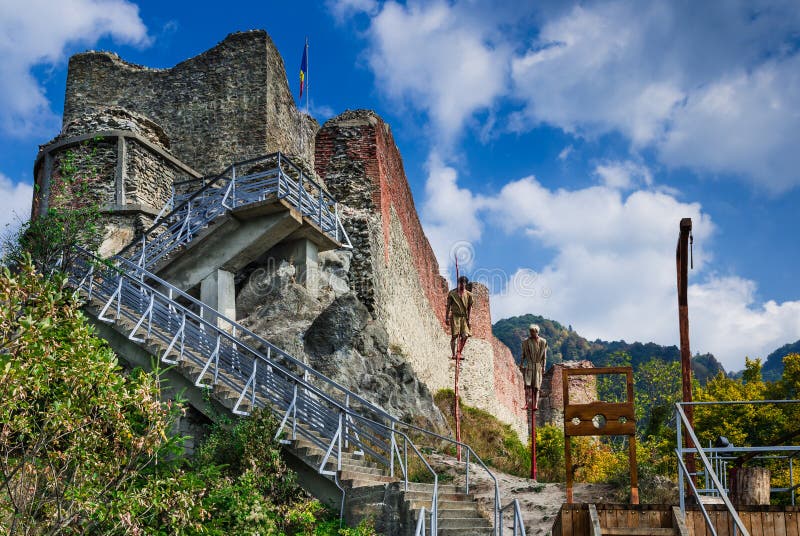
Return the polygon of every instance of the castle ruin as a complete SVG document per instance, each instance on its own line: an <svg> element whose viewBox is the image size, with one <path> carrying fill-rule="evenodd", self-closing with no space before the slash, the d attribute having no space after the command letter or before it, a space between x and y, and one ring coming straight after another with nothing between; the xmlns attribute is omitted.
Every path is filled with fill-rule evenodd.
<svg viewBox="0 0 800 536"><path fill-rule="evenodd" d="M443 431L446 425L432 402L431 392L452 387L452 369L444 310L447 286L419 220L401 159L388 124L372 111L347 111L322 125L297 110L288 85L283 62L266 31L250 31L231 34L214 48L168 69L153 69L128 63L108 52L86 52L70 58L62 133L41 148L35 167L37 189L33 214L43 213L50 202L50 186L68 149L90 140L96 148L97 185L93 185L94 196L106 218L106 238L101 251L107 255L123 251L154 223L183 183L201 185L233 163L276 152L288 156L308 177L339 202L337 209L353 249L337 250L334 245L308 239L299 229L289 228L280 240L227 262L230 269L199 273L193 278L164 270L158 273L186 279L182 289L219 308L267 339L401 418L420 419ZM488 289L475 285L474 336L466 350L461 393L466 403L488 411L513 427L524 441L527 433L522 380L509 349L492 336Z"/></svg>

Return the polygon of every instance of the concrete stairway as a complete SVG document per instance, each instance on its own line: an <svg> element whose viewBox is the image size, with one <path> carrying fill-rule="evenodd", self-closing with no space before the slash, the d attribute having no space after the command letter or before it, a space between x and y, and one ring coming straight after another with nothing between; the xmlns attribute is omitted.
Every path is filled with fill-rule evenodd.
<svg viewBox="0 0 800 536"><path fill-rule="evenodd" d="M430 528L430 514L434 484L409 482L407 491L401 478L389 474L388 470L351 449L342 453L341 469L337 469L336 456L331 456L324 467L320 468L326 452L310 439L283 440L287 453L305 465L305 474L313 474L314 478L300 479L307 490L335 509L338 505L333 487L324 485L323 479L343 490L348 521L355 522L367 515L377 518L386 514L386 509L395 510L388 516L399 520L388 532L400 534L412 534L421 508L426 508L426 524ZM87 302L85 309L103 337L108 340L118 353L134 366L149 367L148 356L163 356L178 363L167 373L168 382L183 393L195 407L202 407L202 400L214 402L217 407L229 411L238 406L239 412L248 412L253 408L248 397L240 398L245 386L243 380L223 370L218 371L218 381L212 385L213 374L203 373L206 364L181 353L177 347L167 352L170 334L157 325L150 326L150 337L141 332L141 341L130 340L130 334L137 326L126 314L136 317L137 313L123 304L120 308L121 316L115 323L109 323L98 320L104 301L94 298ZM482 515L473 495L465 493L459 485L443 484L438 487L438 518L440 535L487 535L493 533L490 521ZM327 445L332 440L298 422L297 429ZM321 469L335 474L330 475L320 474ZM208 387L196 387L198 381Z"/></svg>

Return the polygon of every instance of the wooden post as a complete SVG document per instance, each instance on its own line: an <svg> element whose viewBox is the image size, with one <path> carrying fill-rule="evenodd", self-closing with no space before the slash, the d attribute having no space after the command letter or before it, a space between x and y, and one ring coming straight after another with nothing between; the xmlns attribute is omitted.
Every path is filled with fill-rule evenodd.
<svg viewBox="0 0 800 536"><path fill-rule="evenodd" d="M531 432L530 436L531 440L531 465L530 478L536 481L537 477L536 443L536 412L538 408L538 390L532 387L529 390L531 395L529 404L530 418L530 428Z"/></svg>
<svg viewBox="0 0 800 536"><path fill-rule="evenodd" d="M462 457L461 440L461 432L460 425L461 417L460 412L459 389L459 376L461 360L461 351L460 349L456 356L455 371L454 393L455 397L454 404L454 415L456 430L456 441L458 442L457 449L457 461L461 462Z"/></svg>
<svg viewBox="0 0 800 536"><path fill-rule="evenodd" d="M770 473L769 469L762 467L735 467L730 469L730 498L733 504L737 506L764 505L770 505Z"/></svg>
<svg viewBox="0 0 800 536"><path fill-rule="evenodd" d="M682 379L682 402L692 402L691 371L691 356L689 338L688 300L688 242L692 227L692 218L683 218L680 222L680 232L676 252L678 304ZM692 474L696 473L695 460L693 453L686 453L685 462L688 472ZM693 406L687 404L684 409L689 424L693 427ZM683 435L685 448L694 448L688 433Z"/></svg>

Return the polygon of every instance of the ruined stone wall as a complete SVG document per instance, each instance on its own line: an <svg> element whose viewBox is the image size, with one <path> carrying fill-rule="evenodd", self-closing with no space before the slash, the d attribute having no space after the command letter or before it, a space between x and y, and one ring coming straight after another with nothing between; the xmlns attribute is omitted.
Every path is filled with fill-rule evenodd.
<svg viewBox="0 0 800 536"><path fill-rule="evenodd" d="M314 138L318 125L316 121L297 110L287 80L283 61L267 33L259 30L231 34L217 46L169 69L153 69L125 62L111 52L90 52L74 55L69 62L64 113L65 125L85 114L111 106L119 106L150 118L160 125L171 142L173 153L180 159L205 174L218 172L235 161L278 151L313 162Z"/></svg>
<svg viewBox="0 0 800 536"><path fill-rule="evenodd" d="M173 181L188 178L186 172L136 139L128 138L121 142L118 137L90 137L81 143L62 146L57 145L83 135L93 135L115 131L139 136L159 149L166 152L169 146L169 140L157 124L139 115L120 108L107 108L76 118L65 125L62 133L43 147L35 169L37 192L47 192L47 206L83 206L88 203L95 204L104 216L105 234L99 253L106 255L118 252L136 236L152 225L154 217L170 198ZM44 164L45 154L52 158L51 175L47 176L48 168ZM34 216L41 212L42 204L38 199L34 201Z"/></svg>
<svg viewBox="0 0 800 536"><path fill-rule="evenodd" d="M564 407L563 392L563 369L568 368L591 368L595 366L587 360L579 361L566 361L552 366L543 377L539 408L537 415L537 425L549 424L563 428L563 411ZM570 389L571 402L581 404L589 403L597 400L597 376L578 376L571 378Z"/></svg>
<svg viewBox="0 0 800 536"><path fill-rule="evenodd" d="M391 344L404 355L419 377L432 392L453 387L453 363L450 359L450 338L444 325L444 316L447 285L439 273L438 264L420 223L400 156L388 126L372 111L350 111L327 122L319 132L316 143L316 170L340 202L346 227L354 246L349 282L360 298L385 326ZM526 434L522 380L509 350L492 336L487 288L475 285L476 300L473 325L476 334L467 345L462 374L461 393L466 403L486 410L513 426L522 437Z"/></svg>
<svg viewBox="0 0 800 536"><path fill-rule="evenodd" d="M326 124L326 128L318 133L316 143L316 171L340 203L366 210L368 214L378 216L381 224L381 238L368 246L365 240L368 226L362 216L353 222L351 237L360 242L354 260L357 274L374 272L372 255L378 242L387 246L380 246L384 263L388 263L391 255L390 227L392 206L394 206L407 243L411 249L411 265L415 268L419 286L423 291L440 324L444 327L444 307L447 290L446 281L441 277L435 256L421 226L399 152L393 140L390 129L374 112L363 110L347 111ZM361 284L362 298L369 307L374 307L374 282L366 278Z"/></svg>

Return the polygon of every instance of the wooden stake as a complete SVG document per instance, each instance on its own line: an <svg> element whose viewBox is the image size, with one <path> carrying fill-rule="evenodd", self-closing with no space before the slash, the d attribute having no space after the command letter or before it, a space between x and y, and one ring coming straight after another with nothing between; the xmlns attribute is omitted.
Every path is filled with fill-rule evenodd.
<svg viewBox="0 0 800 536"><path fill-rule="evenodd" d="M688 300L688 243L692 228L692 218L683 218L680 222L680 232L676 252L676 258L679 316L680 343L682 374L682 402L692 402L691 369L691 356L689 338ZM688 472L692 474L696 473L695 459L693 453L687 453L685 460ZM689 423L693 428L693 405L688 405L683 408ZM688 433L683 435L685 447L690 448L694 447Z"/></svg>

